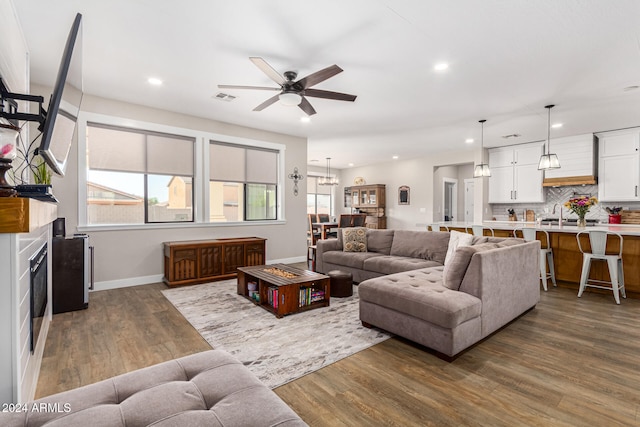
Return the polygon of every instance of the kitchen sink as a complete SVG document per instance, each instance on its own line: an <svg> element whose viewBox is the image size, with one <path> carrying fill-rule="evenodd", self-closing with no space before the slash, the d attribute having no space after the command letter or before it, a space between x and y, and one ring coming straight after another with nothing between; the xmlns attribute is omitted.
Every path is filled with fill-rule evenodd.
<svg viewBox="0 0 640 427"><path fill-rule="evenodd" d="M542 225L559 225L559 218L544 218L540 221ZM564 226L576 226L577 222L577 219L573 219L563 219L562 224ZM595 226L599 220L590 219L586 219L586 226Z"/></svg>

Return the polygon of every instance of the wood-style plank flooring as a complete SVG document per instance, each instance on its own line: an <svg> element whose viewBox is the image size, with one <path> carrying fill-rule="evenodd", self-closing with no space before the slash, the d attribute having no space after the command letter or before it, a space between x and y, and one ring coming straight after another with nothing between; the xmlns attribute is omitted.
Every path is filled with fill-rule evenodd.
<svg viewBox="0 0 640 427"><path fill-rule="evenodd" d="M400 339L391 339L276 389L276 393L311 426L521 426L640 426L640 299L626 299L616 306L611 295L587 292L579 300L574 289L552 288L542 298L536 308L463 354L452 363L444 362L421 347ZM91 293L88 310L55 315L49 331L37 393L41 397L181 356L211 348L162 295L163 283Z"/></svg>

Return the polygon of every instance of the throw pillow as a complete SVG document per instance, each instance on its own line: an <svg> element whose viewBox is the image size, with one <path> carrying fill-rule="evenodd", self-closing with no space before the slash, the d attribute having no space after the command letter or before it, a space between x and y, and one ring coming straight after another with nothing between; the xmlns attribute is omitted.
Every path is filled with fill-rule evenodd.
<svg viewBox="0 0 640 427"><path fill-rule="evenodd" d="M472 245L474 237L472 234L457 232L459 231L452 230L450 233L449 243L447 251L444 262L445 267L450 261L453 257L453 255L458 247L468 246Z"/></svg>
<svg viewBox="0 0 640 427"><path fill-rule="evenodd" d="M471 246L459 246L455 251L449 263L445 265L443 272L443 285L447 288L458 291L465 275L473 255L478 252L494 249L500 247L500 245L495 243L484 243Z"/></svg>
<svg viewBox="0 0 640 427"><path fill-rule="evenodd" d="M343 252L367 252L366 228L362 227L354 227L352 228L346 228L342 229L343 245Z"/></svg>

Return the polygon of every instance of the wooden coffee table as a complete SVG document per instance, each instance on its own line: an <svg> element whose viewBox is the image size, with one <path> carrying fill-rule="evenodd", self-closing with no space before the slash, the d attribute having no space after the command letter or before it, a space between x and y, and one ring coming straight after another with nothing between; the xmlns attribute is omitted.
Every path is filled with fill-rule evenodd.
<svg viewBox="0 0 640 427"><path fill-rule="evenodd" d="M238 267L237 293L245 297L266 310L274 314L277 318L281 318L285 315L296 313L316 308L330 306L330 280L329 276L280 264Z"/></svg>

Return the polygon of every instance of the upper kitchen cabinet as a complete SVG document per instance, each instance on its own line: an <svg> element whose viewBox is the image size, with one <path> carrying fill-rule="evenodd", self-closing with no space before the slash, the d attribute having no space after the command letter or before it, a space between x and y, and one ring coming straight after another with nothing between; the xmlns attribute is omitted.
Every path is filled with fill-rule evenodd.
<svg viewBox="0 0 640 427"><path fill-rule="evenodd" d="M599 183L598 188L600 201L640 201L639 189L640 181L640 128L636 128L619 131L599 133Z"/></svg>
<svg viewBox="0 0 640 427"><path fill-rule="evenodd" d="M553 139L551 141L550 147L550 152L557 154L561 167L558 169L550 169L544 172L544 177L543 186L577 185L588 184L596 184L597 146L598 138L592 134L584 134L575 136Z"/></svg>
<svg viewBox="0 0 640 427"><path fill-rule="evenodd" d="M543 152L543 142L532 143L509 146L489 149L489 163L491 174L489 181L489 203L533 203L544 202L544 197L542 185L543 179L543 173L537 169L539 160Z"/></svg>

